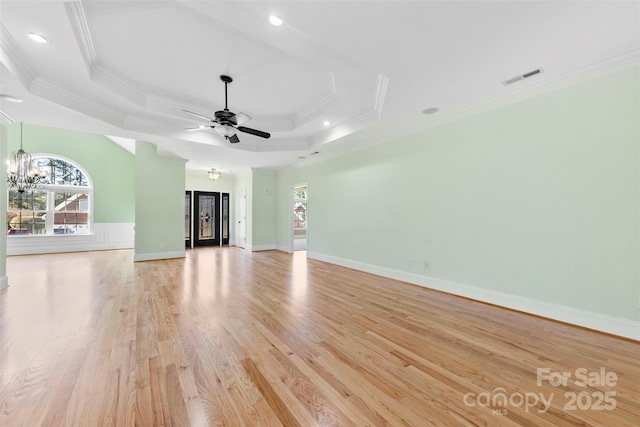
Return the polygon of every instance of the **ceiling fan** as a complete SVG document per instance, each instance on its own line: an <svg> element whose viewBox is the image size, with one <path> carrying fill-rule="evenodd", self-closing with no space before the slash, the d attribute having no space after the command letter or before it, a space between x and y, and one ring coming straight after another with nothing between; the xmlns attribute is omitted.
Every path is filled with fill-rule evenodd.
<svg viewBox="0 0 640 427"><path fill-rule="evenodd" d="M215 118L213 119L188 110L181 110L206 120L212 123L194 128L187 128L186 131L194 131L209 128L216 130L219 134L232 143L238 143L239 139L235 130L264 138L269 138L270 134L262 131L241 126L252 118L244 113L236 114L228 110L227 99L227 86L234 80L229 76L221 74L220 79L225 85L225 106L224 110L214 112Z"/></svg>

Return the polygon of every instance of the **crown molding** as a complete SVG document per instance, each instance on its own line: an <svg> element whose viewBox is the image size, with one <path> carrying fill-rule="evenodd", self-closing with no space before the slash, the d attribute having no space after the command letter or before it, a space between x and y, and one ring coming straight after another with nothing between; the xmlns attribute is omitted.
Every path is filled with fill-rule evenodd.
<svg viewBox="0 0 640 427"><path fill-rule="evenodd" d="M295 116L292 121L292 129L295 129L317 117L322 111L326 111L337 98L337 93L334 73L329 73L331 84L331 89L330 93Z"/></svg>
<svg viewBox="0 0 640 427"><path fill-rule="evenodd" d="M98 65L91 70L91 79L95 82L126 100L141 107L146 107L149 95L148 93L140 89L127 79L114 71L103 65Z"/></svg>
<svg viewBox="0 0 640 427"><path fill-rule="evenodd" d="M379 136L366 142L367 146L416 133L433 128L471 116L512 104L572 86L629 68L640 65L640 51L632 50L615 56L608 59L577 68L542 81L518 88L505 93L483 99L448 111L444 111L425 121L414 123Z"/></svg>
<svg viewBox="0 0 640 427"><path fill-rule="evenodd" d="M585 82L620 71L640 66L640 51L632 50L615 56L608 59L584 66L559 75L553 78L511 91L500 95L487 98L443 113L432 119L411 124L375 137L352 144L340 150L294 164L286 165L277 169L281 172L288 172L306 167L349 154L366 148L437 127L488 111Z"/></svg>
<svg viewBox="0 0 640 427"><path fill-rule="evenodd" d="M16 121L13 117L12 117L0 109L0 125L9 125L17 122Z"/></svg>
<svg viewBox="0 0 640 427"><path fill-rule="evenodd" d="M377 84L374 105L374 112L375 110L379 119L380 117L386 96L389 81L388 77L382 74L379 74L377 80Z"/></svg>
<svg viewBox="0 0 640 427"><path fill-rule="evenodd" d="M4 25L0 21L0 59L7 67L19 79L23 86L29 90L32 82L38 78L38 75L20 48Z"/></svg>
<svg viewBox="0 0 640 427"><path fill-rule="evenodd" d="M163 122L138 116L128 115L124 117L123 122L125 128L131 130L136 130L140 131L145 132L149 130L155 131L159 130L170 131L180 131L180 129L174 126L170 126L167 122Z"/></svg>
<svg viewBox="0 0 640 427"><path fill-rule="evenodd" d="M377 79L376 90L374 97L374 101L371 109L349 120L327 130L319 133L308 138L311 146L321 145L343 137L359 130L371 122L380 119L381 114L389 82L389 78L383 74L379 74Z"/></svg>
<svg viewBox="0 0 640 427"><path fill-rule="evenodd" d="M77 42L88 72L91 75L95 69L99 66L98 58L86 17L83 4L81 0L76 1L66 2L64 4L73 31L76 37Z"/></svg>
<svg viewBox="0 0 640 427"><path fill-rule="evenodd" d="M43 78L37 78L32 84L32 93L35 95L64 106L71 109L101 120L111 124L122 128L124 123L124 116L116 111L94 102L77 94L54 82Z"/></svg>

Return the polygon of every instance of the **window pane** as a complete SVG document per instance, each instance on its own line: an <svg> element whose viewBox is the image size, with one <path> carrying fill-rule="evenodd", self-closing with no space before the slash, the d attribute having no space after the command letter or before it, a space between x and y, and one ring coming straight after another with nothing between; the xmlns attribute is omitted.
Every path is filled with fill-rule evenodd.
<svg viewBox="0 0 640 427"><path fill-rule="evenodd" d="M70 193L56 192L54 196L55 204L54 210L57 212L60 211L77 211L84 212L88 211L88 193Z"/></svg>
<svg viewBox="0 0 640 427"><path fill-rule="evenodd" d="M75 186L89 186L88 180L84 174L75 166L61 159L51 158L38 158L33 160L37 164L41 171L46 172L47 176L41 182L45 184L49 184Z"/></svg>
<svg viewBox="0 0 640 427"><path fill-rule="evenodd" d="M9 190L9 205L8 203L9 210L21 210L19 209L42 211L46 211L47 193L43 191L25 191L21 193L15 190Z"/></svg>
<svg viewBox="0 0 640 427"><path fill-rule="evenodd" d="M294 228L306 228L306 218L307 202L296 202L294 205Z"/></svg>
<svg viewBox="0 0 640 427"><path fill-rule="evenodd" d="M20 211L16 212L7 212L7 235L21 235L42 234L46 233L45 220L42 218L43 214L31 211Z"/></svg>
<svg viewBox="0 0 640 427"><path fill-rule="evenodd" d="M54 234L86 234L88 231L88 215L85 213L80 213L56 212L54 216Z"/></svg>

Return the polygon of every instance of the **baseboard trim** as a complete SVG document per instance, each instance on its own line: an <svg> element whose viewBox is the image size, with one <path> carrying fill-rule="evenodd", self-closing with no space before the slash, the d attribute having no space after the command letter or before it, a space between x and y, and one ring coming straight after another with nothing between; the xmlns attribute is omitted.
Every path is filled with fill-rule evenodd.
<svg viewBox="0 0 640 427"><path fill-rule="evenodd" d="M8 282L8 278L5 274L5 276L0 277L0 290L1 290L8 287L9 286Z"/></svg>
<svg viewBox="0 0 640 427"><path fill-rule="evenodd" d="M261 251L274 250L276 249L276 245L258 245L254 246L250 246L250 251L253 252Z"/></svg>
<svg viewBox="0 0 640 427"><path fill-rule="evenodd" d="M630 320L547 302L489 290L477 287L426 276L391 269L314 252L307 252L307 257L318 260L393 279L403 281L428 288L530 314L630 339L640 341L640 322Z"/></svg>
<svg viewBox="0 0 640 427"><path fill-rule="evenodd" d="M276 250L288 253L292 253L294 251L291 251L289 247L280 245L276 245L275 248Z"/></svg>
<svg viewBox="0 0 640 427"><path fill-rule="evenodd" d="M165 259L182 258L186 258L186 251L182 249L182 251L151 253L134 254L134 262L145 261L160 260Z"/></svg>

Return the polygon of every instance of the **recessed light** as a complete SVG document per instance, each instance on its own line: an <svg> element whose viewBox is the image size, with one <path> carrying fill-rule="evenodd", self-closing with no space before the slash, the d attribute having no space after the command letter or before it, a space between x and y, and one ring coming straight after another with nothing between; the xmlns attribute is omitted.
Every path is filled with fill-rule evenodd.
<svg viewBox="0 0 640 427"><path fill-rule="evenodd" d="M28 36L31 40L35 41L35 42L44 44L48 43L48 41L45 37L35 33L29 33Z"/></svg>
<svg viewBox="0 0 640 427"><path fill-rule="evenodd" d="M315 152L310 153L310 155L316 155L320 153L319 151L315 151Z"/></svg>
<svg viewBox="0 0 640 427"><path fill-rule="evenodd" d="M422 113L427 115L429 114L433 114L438 112L439 110L438 108L432 107L433 108L428 108L422 111Z"/></svg>
<svg viewBox="0 0 640 427"><path fill-rule="evenodd" d="M276 26L280 26L283 24L283 20L280 18L274 15L270 15L269 17L269 21L272 25Z"/></svg>
<svg viewBox="0 0 640 427"><path fill-rule="evenodd" d="M307 157L303 156L299 156L298 159L304 159Z"/></svg>
<svg viewBox="0 0 640 427"><path fill-rule="evenodd" d="M323 126L329 126L332 124L328 121L324 121L323 124Z"/></svg>
<svg viewBox="0 0 640 427"><path fill-rule="evenodd" d="M19 98L6 94L0 94L0 99L1 99L12 102L18 103L22 103L23 101L23 99Z"/></svg>

